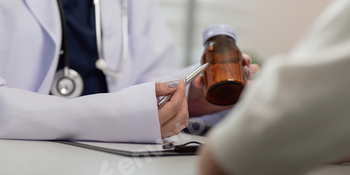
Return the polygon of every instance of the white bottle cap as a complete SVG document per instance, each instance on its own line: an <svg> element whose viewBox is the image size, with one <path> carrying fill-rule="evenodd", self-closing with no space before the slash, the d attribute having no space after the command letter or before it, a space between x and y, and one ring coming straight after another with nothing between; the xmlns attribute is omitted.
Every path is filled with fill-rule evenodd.
<svg viewBox="0 0 350 175"><path fill-rule="evenodd" d="M214 36L221 35L225 35L230 37L236 40L236 37L235 30L232 26L225 24L214 24L210 26L203 32L203 45L209 39Z"/></svg>

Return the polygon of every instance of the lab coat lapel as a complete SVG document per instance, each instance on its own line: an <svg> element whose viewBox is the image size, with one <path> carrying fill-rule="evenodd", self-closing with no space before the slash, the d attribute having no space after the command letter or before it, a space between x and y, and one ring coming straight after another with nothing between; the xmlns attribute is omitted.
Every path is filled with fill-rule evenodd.
<svg viewBox="0 0 350 175"><path fill-rule="evenodd" d="M25 0L29 8L40 24L43 28L49 35L56 45L56 47L60 45L61 35L61 28L59 11L58 9L56 0Z"/></svg>
<svg viewBox="0 0 350 175"><path fill-rule="evenodd" d="M61 44L61 35L62 37L61 29L60 16L59 11L56 0L25 0L28 7L40 24L45 31L48 35L53 41L55 45L55 49L54 57L49 59L53 59L49 67L42 67L47 70L45 78L44 78L40 87L38 91L40 93L48 93L56 70L58 60L59 51Z"/></svg>

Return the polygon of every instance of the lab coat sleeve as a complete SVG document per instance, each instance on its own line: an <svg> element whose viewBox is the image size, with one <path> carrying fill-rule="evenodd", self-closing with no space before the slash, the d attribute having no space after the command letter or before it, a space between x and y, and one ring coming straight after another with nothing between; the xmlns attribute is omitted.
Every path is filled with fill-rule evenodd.
<svg viewBox="0 0 350 175"><path fill-rule="evenodd" d="M155 143L161 143L160 126L159 127L157 104L155 93L155 82L130 87L115 93L90 95L72 99L65 99L58 97L40 94L32 92L1 86L0 91L0 138L7 139L49 140L63 139L66 140L89 140L113 142L132 142Z"/></svg>
<svg viewBox="0 0 350 175"><path fill-rule="evenodd" d="M4 86L6 84L5 80L0 77L0 86Z"/></svg>
<svg viewBox="0 0 350 175"><path fill-rule="evenodd" d="M324 13L304 41L293 52L288 55L276 57L265 64L260 75L252 86L245 91L241 102L210 134L209 143L213 156L223 170L229 174L244 175L271 175L278 174L289 175L302 174L318 165L337 161L350 155L350 112L349 103L350 95L349 91L350 87L349 77L350 73L350 19L350 1L340 0L333 3Z"/></svg>

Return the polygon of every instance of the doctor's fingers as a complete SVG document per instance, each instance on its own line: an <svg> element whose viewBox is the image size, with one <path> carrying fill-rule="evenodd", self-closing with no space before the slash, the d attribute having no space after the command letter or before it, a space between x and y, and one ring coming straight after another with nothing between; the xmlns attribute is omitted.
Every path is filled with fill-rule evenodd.
<svg viewBox="0 0 350 175"><path fill-rule="evenodd" d="M179 111L183 110L183 103L186 103L186 107L188 106L187 105L187 100L185 95L186 89L184 82L185 81L180 80L179 85L177 89L171 99L163 106L158 110L159 119L160 125L164 124L166 122L171 118L176 115ZM186 109L188 113L188 111L187 108Z"/></svg>
<svg viewBox="0 0 350 175"><path fill-rule="evenodd" d="M252 64L252 59L250 55L243 53L242 52L243 61L243 65L246 66L250 66L251 62Z"/></svg>
<svg viewBox="0 0 350 175"><path fill-rule="evenodd" d="M197 77L191 82L188 93L188 101L189 105L197 102L193 102L200 98L202 98L204 94L203 93L203 89L204 83L203 76L201 75Z"/></svg>
<svg viewBox="0 0 350 175"><path fill-rule="evenodd" d="M243 66L245 66L245 71L247 78L251 78L258 74L258 73L260 69L259 65L255 64L252 64L252 59L250 55L243 53L242 52L243 62Z"/></svg>
<svg viewBox="0 0 350 175"><path fill-rule="evenodd" d="M156 95L157 97L167 95L175 91L177 88L179 84L179 80L172 80L172 81L156 83L155 92L156 90Z"/></svg>
<svg viewBox="0 0 350 175"><path fill-rule="evenodd" d="M202 75L200 75L194 79L191 84L191 88L194 87L192 88L201 89L202 91L204 84L204 80Z"/></svg>
<svg viewBox="0 0 350 175"><path fill-rule="evenodd" d="M174 127L176 128L172 128L167 131L163 131L161 132L162 138L165 138L170 137L176 135L178 135L182 130L188 126L188 121L185 122L181 123L183 124L178 124Z"/></svg>
<svg viewBox="0 0 350 175"><path fill-rule="evenodd" d="M187 101L185 99L182 104L181 110L174 116L162 125L161 126L161 133L163 138L178 134L181 130L188 126L188 121L189 117Z"/></svg>
<svg viewBox="0 0 350 175"><path fill-rule="evenodd" d="M258 74L260 70L260 69L259 65L255 64L251 64L248 68L246 65L245 70L245 71L247 78L251 78L257 75L258 75Z"/></svg>

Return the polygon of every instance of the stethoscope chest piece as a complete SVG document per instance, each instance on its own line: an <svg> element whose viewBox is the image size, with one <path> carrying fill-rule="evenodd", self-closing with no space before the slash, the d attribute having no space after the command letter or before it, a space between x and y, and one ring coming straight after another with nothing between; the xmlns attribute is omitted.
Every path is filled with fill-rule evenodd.
<svg viewBox="0 0 350 175"><path fill-rule="evenodd" d="M57 96L68 98L74 98L79 96L82 94L84 86L82 77L79 75L80 74L72 69L66 68L57 71L55 75L53 83L51 89L51 94Z"/></svg>

